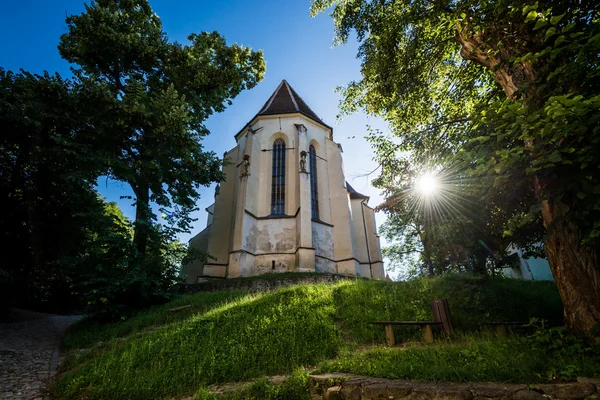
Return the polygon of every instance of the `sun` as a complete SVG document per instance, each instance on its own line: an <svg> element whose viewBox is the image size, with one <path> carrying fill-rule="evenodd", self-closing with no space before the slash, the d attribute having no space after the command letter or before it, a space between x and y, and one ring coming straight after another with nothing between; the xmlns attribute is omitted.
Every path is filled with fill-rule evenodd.
<svg viewBox="0 0 600 400"><path fill-rule="evenodd" d="M425 196L430 196L434 194L438 191L439 187L439 183L437 177L432 173L426 173L417 178L415 185L415 189L420 195Z"/></svg>

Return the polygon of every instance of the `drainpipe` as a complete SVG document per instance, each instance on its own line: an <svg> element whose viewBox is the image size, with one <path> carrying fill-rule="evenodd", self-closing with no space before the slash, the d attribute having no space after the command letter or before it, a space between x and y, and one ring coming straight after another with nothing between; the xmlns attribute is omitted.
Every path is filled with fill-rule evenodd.
<svg viewBox="0 0 600 400"><path fill-rule="evenodd" d="M364 210L363 206L365 205L364 203L365 199L364 198L361 202L361 208L363 223L363 225L365 237L367 252L368 260L370 271L370 278L372 278L372 268L370 256L370 252L368 239L366 225Z"/></svg>

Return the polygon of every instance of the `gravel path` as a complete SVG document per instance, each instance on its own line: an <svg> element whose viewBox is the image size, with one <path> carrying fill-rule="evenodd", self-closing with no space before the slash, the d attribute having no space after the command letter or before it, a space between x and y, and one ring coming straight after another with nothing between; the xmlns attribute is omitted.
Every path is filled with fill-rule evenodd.
<svg viewBox="0 0 600 400"><path fill-rule="evenodd" d="M48 400L47 387L49 380L56 372L58 361L58 351L60 342L68 326L79 320L82 316L64 316L25 312L21 312L19 316L21 320L16 322L0 323L0 399L19 399Z"/></svg>

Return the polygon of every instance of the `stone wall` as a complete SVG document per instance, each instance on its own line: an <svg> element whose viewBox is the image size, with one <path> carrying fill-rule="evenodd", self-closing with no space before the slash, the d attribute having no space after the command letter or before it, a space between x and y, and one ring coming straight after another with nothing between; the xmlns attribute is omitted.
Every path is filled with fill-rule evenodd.
<svg viewBox="0 0 600 400"><path fill-rule="evenodd" d="M300 274L281 277L249 278L226 279L218 280L210 280L201 283L182 285L179 292L188 294L195 293L202 291L245 291L256 292L273 290L282 287L306 283L331 282L347 279L364 279L345 275L331 274L327 273L319 274Z"/></svg>
<svg viewBox="0 0 600 400"><path fill-rule="evenodd" d="M559 384L536 384L532 385L518 384L476 383L448 383L416 382L364 377L347 374L327 374L309 376L310 395L313 400L357 400L394 399L417 400L522 400L565 399L600 399L600 378L579 378L578 382Z"/></svg>

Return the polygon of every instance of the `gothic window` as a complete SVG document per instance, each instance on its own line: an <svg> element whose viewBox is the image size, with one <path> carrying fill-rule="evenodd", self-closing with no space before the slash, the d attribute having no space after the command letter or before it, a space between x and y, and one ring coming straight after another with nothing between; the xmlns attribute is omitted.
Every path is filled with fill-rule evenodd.
<svg viewBox="0 0 600 400"><path fill-rule="evenodd" d="M272 172L271 210L271 214L277 215L284 214L285 196L285 167L286 145L284 139L276 139L273 145Z"/></svg>
<svg viewBox="0 0 600 400"><path fill-rule="evenodd" d="M310 181L311 193L311 206L312 218L318 220L319 218L318 195L317 170L317 160L315 148L313 145L310 145L309 150Z"/></svg>

